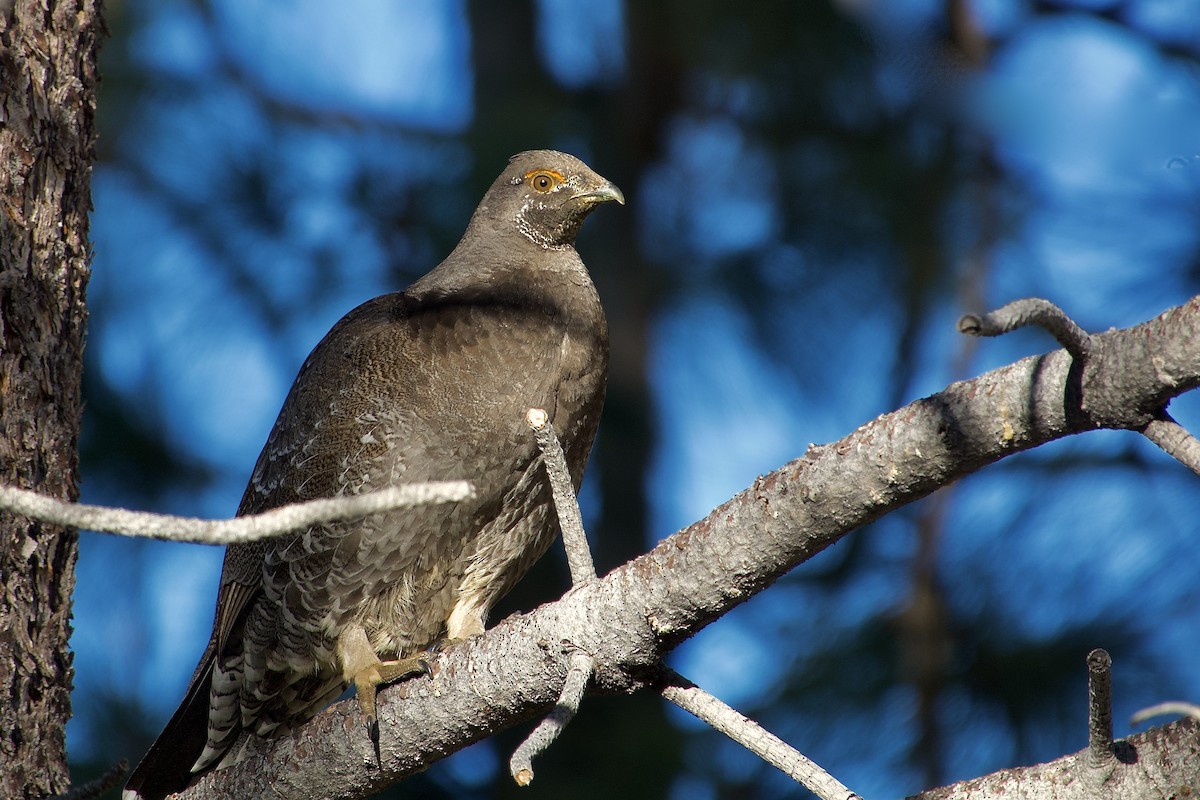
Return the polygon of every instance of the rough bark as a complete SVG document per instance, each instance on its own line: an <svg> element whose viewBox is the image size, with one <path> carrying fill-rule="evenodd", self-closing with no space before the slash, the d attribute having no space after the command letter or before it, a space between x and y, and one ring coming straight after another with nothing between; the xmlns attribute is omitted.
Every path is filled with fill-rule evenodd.
<svg viewBox="0 0 1200 800"><path fill-rule="evenodd" d="M1164 800L1181 800L1200 796L1200 723L1186 719L1117 741L1112 757L1097 764L1087 749L1048 763L1003 770L981 777L918 794L907 800L973 800L992 797L1010 800L1123 800L1127 798L1160 798Z"/></svg>
<svg viewBox="0 0 1200 800"><path fill-rule="evenodd" d="M259 753L237 767L209 774L183 797L361 798L476 740L544 712L556 701L574 647L595 657L597 689L614 693L656 686L663 656L684 640L794 567L855 529L991 463L1058 438L1105 427L1141 430L1171 398L1200 384L1200 296L1144 324L1094 337L1089 360L1081 365L1063 350L1029 358L958 384L869 422L835 444L810 448L804 456L763 477L702 520L664 540L650 552L530 614L509 618L485 635L448 648L436 662L434 674L381 693L382 761L377 765L354 702L337 704L289 736L265 743ZM1133 751L1166 763L1171 755L1133 747ZM1138 758L1128 768L1145 768Z"/></svg>
<svg viewBox="0 0 1200 800"><path fill-rule="evenodd" d="M102 29L93 0L50 3L46 0L0 1L0 481L65 499L77 498L77 444L81 414L80 381L86 316L84 294L88 273L89 180L93 156L97 42ZM64 729L70 713L71 663L68 641L77 541L76 532L2 513L0 523L0 692L0 797L38 797L64 789L68 782Z"/></svg>

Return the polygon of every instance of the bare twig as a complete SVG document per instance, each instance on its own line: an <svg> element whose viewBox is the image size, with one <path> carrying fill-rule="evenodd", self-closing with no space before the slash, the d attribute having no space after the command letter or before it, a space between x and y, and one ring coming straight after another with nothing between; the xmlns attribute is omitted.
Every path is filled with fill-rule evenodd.
<svg viewBox="0 0 1200 800"><path fill-rule="evenodd" d="M534 432L552 489L554 504L558 515L573 585L578 586L595 579L596 572L584 530L576 496L561 445L545 410L533 408L528 410L526 420Z"/></svg>
<svg viewBox="0 0 1200 800"><path fill-rule="evenodd" d="M1164 411L1155 419L1150 421L1142 431L1143 435L1167 453L1198 474L1200 474L1200 441Z"/></svg>
<svg viewBox="0 0 1200 800"><path fill-rule="evenodd" d="M1140 710L1131 717L1131 725L1137 725L1153 717L1168 715L1189 717L1200 721L1200 705L1179 701L1168 701Z"/></svg>
<svg viewBox="0 0 1200 800"><path fill-rule="evenodd" d="M1114 759L1113 744L1112 705L1111 686L1111 658L1106 650L1098 648L1091 651L1087 657L1089 704L1089 757L1095 765Z"/></svg>
<svg viewBox="0 0 1200 800"><path fill-rule="evenodd" d="M216 545L239 544L263 539L318 524L356 519L377 513L418 505L460 501L474 496L474 489L468 481L446 481L402 485L359 495L321 499L279 507L262 513L221 520L211 520L72 503L15 487L0 485L0 508L49 523L128 536Z"/></svg>
<svg viewBox="0 0 1200 800"><path fill-rule="evenodd" d="M707 722L788 774L825 800L847 800L855 795L797 751L707 693L671 673L671 684L663 689L663 696ZM551 484L574 585L579 586L597 578L584 531L576 497L560 443L544 409L530 409L525 419L535 433ZM527 785L533 780L532 759L548 748L575 715L594 668L593 657L577 650L572 656L567 677L557 705L515 751L510 761L510 772L519 785Z"/></svg>
<svg viewBox="0 0 1200 800"><path fill-rule="evenodd" d="M594 660L589 654L576 650L571 655L569 669L559 698L553 709L518 747L510 760L510 773L518 785L526 787L533 779L532 759L546 750L565 728L577 713L593 670Z"/></svg>
<svg viewBox="0 0 1200 800"><path fill-rule="evenodd" d="M95 800L118 786L129 769L127 759L121 759L102 775L97 778L82 785L71 789L64 793L50 796L43 800Z"/></svg>
<svg viewBox="0 0 1200 800"><path fill-rule="evenodd" d="M1090 350L1090 336L1081 328L1059 307L1047 300L1040 298L1027 298L1011 302L999 309L983 315L966 315L960 318L957 326L960 333L978 336L997 336L1031 324L1044 328L1075 358L1081 361L1086 360Z"/></svg>
<svg viewBox="0 0 1200 800"><path fill-rule="evenodd" d="M815 763L755 722L674 672L668 672L666 676L668 683L660 692L664 698L692 714L748 749L786 774L823 800L851 800L859 797Z"/></svg>
<svg viewBox="0 0 1200 800"><path fill-rule="evenodd" d="M551 487L553 501L559 521L573 585L577 587L596 580L596 573L584 530L577 499L561 445L546 412L542 409L532 408L527 411L526 422L533 429ZM585 691L593 673L594 663L592 656L580 650L573 650L565 682L555 707L516 749L510 760L510 773L519 786L527 786L533 779L532 759L546 750L561 733L577 713Z"/></svg>

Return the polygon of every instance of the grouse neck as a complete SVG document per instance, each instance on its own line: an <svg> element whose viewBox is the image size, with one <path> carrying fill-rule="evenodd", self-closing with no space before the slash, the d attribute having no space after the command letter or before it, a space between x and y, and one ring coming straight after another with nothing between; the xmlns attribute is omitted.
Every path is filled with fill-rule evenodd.
<svg viewBox="0 0 1200 800"><path fill-rule="evenodd" d="M441 265L411 285L403 293L409 300L422 306L460 304L503 307L530 311L563 321L571 327L593 328L603 324L603 314L595 288L585 267L574 248L550 253L538 250L536 254L515 247L516 251L474 248L465 239Z"/></svg>

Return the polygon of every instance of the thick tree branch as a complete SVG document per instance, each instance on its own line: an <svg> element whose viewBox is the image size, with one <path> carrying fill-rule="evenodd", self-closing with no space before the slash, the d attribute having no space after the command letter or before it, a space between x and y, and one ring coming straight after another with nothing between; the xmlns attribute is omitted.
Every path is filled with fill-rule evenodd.
<svg viewBox="0 0 1200 800"><path fill-rule="evenodd" d="M258 514L220 520L211 520L64 502L51 497L15 487L0 485L0 508L32 518L65 526L135 537L215 545L242 544L325 523L357 519L374 514L418 505L461 501L474 495L474 489L466 480L407 484L358 495L314 500L280 507Z"/></svg>
<svg viewBox="0 0 1200 800"><path fill-rule="evenodd" d="M629 692L653 683L664 655L686 638L851 531L991 463L1055 439L1101 427L1142 429L1146 415L1156 415L1169 398L1200 385L1200 297L1141 325L1092 336L1089 362L1084 373L1065 350L1030 358L957 384L869 422L835 444L810 448L804 456L763 477L698 522L664 540L650 552L524 616L510 617L486 634L448 648L436 661L433 675L385 690L381 695L382 758L378 767L353 702L337 704L288 736L267 742L241 765L206 775L185 797L361 798L479 739L549 710L566 678L566 640L596 658L595 684L605 691Z"/></svg>
<svg viewBox="0 0 1200 800"><path fill-rule="evenodd" d="M1038 298L1027 298L1011 302L1000 309L981 315L966 314L957 322L960 333L976 336L998 336L1028 325L1035 325L1045 329L1078 361L1080 369L1087 369L1094 339L1075 323L1061 308L1046 300ZM1144 415L1142 432L1148 439L1196 473L1200 475L1200 442L1173 419L1167 412L1164 405L1156 415L1148 414ZM1158 363L1152 359L1150 365Z"/></svg>

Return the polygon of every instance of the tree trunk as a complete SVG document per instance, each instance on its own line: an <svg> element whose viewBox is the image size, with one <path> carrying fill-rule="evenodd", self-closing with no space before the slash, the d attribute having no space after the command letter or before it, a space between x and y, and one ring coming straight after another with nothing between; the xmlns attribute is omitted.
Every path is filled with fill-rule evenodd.
<svg viewBox="0 0 1200 800"><path fill-rule="evenodd" d="M97 43L102 29L95 1L0 0L0 480L69 500L77 497L77 445L81 413L80 384L86 312L84 294L88 273L89 178L93 154ZM69 716L72 669L68 644L77 532L0 513L0 688L6 700L0 704L0 798L37 797L64 790L68 781L64 729Z"/></svg>

